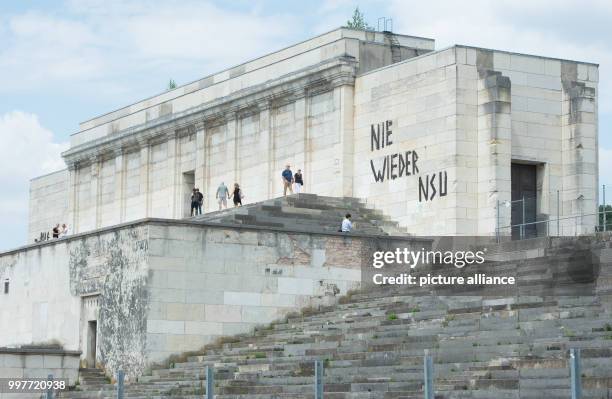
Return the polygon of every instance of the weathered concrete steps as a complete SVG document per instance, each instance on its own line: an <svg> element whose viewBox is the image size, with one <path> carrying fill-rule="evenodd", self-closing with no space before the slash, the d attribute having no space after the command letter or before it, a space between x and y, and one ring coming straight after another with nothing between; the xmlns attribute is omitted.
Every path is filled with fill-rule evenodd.
<svg viewBox="0 0 612 399"><path fill-rule="evenodd" d="M206 366L215 366L216 399L236 399L313 398L314 360L323 360L325 365L325 397L329 399L363 399L367 398L410 399L423 397L423 353L427 348L434 357L436 398L510 399L527 398L567 399L570 395L568 352L570 348L581 348L583 398L612 398L612 318L610 312L610 280L604 284L593 291L585 284L584 295L523 295L494 298L482 297L476 289L461 296L439 296L395 290L380 290L354 293L343 298L338 305L319 309L308 309L248 334L231 337L179 362L155 370L126 387L127 398L195 398L204 395ZM552 269L563 270L583 264L583 259L568 256L562 246L556 254L529 259L498 262L498 266L510 265L517 267L518 275L534 284L546 285ZM113 386L107 384L101 387L81 387L82 391L68 392L63 398L111 398ZM603 270L602 275L610 274L611 270ZM539 272L546 265L548 272Z"/></svg>
<svg viewBox="0 0 612 399"><path fill-rule="evenodd" d="M406 229L401 227L380 211L368 206L359 199L350 197L326 197L313 194L296 194L287 197L283 197L220 211L208 213L190 219L213 223L238 224L248 226L288 228L298 231L318 232L322 231L337 232L346 213L351 213L353 222L355 226L354 233L381 235L393 234L398 235L406 234Z"/></svg>

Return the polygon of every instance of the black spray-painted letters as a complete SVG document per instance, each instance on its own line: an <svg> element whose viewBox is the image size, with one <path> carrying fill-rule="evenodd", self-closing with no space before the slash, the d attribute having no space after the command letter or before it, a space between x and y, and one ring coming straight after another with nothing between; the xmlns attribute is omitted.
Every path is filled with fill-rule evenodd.
<svg viewBox="0 0 612 399"><path fill-rule="evenodd" d="M415 175L419 173L417 162L419 158L417 151L412 150L408 151L390 154L376 160L370 159L370 166L376 182L383 182L386 180L394 180L401 177ZM436 173L419 176L419 202L434 200L435 196L442 197L447 195L447 171L441 171ZM392 137L392 120L387 121L371 125L370 143L372 152L380 150L393 144Z"/></svg>

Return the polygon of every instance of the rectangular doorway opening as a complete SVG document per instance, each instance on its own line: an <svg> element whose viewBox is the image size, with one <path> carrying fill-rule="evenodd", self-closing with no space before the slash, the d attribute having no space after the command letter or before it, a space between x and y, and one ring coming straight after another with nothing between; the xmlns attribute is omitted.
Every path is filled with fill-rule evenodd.
<svg viewBox="0 0 612 399"><path fill-rule="evenodd" d="M86 357L87 367L92 368L96 368L96 357L97 335L97 321L93 320L94 321L88 321L87 344L87 353Z"/></svg>
<svg viewBox="0 0 612 399"><path fill-rule="evenodd" d="M537 224L535 224L537 217L537 165L529 164L511 163L511 211L512 239L519 239L537 237Z"/></svg>
<svg viewBox="0 0 612 399"><path fill-rule="evenodd" d="M183 217L191 217L191 199L192 191L195 185L195 171L190 171L182 174L182 191Z"/></svg>

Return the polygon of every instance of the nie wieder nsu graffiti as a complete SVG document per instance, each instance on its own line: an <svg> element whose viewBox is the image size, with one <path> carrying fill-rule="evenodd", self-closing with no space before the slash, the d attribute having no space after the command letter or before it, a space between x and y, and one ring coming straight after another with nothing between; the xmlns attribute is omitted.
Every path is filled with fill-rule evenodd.
<svg viewBox="0 0 612 399"><path fill-rule="evenodd" d="M406 151L384 155L381 162L380 157L375 166L374 158L370 160L370 165L376 182L382 182L415 175L419 175L419 202L433 200L436 196L443 197L447 195L447 171L442 171L422 176L420 174L417 162L420 159L416 150ZM388 120L384 122L371 125L371 152L377 151L393 145L392 136L392 121Z"/></svg>

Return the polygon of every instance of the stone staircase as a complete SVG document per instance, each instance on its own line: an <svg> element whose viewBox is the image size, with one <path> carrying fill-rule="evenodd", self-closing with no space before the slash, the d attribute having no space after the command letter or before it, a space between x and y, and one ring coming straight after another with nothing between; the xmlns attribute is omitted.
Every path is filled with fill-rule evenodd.
<svg viewBox="0 0 612 399"><path fill-rule="evenodd" d="M512 296L484 297L478 288L456 295L433 295L425 289L408 293L403 289L386 288L353 293L341 299L338 305L317 309L308 309L248 334L228 338L195 354L155 370L126 387L126 398L200 398L204 395L206 365L215 367L215 399L240 399L313 398L314 360L323 360L325 367L325 399L414 399L423 397L423 352L428 349L434 358L436 398L510 399L519 398L568 399L570 395L568 352L570 348L581 348L583 398L612 398L612 322L610 303L612 295L612 271L608 265L601 270L597 284L573 282L571 295L540 295L537 289ZM515 268L517 277L528 287L546 286L551 273L584 264L580 256L568 256L568 247L562 247L543 256L528 259L499 261L495 265L503 269ZM62 393L62 398L112 398L113 386L109 384L94 389Z"/></svg>
<svg viewBox="0 0 612 399"><path fill-rule="evenodd" d="M328 197L311 194L295 194L290 196L273 199L220 211L207 213L189 219L211 223L238 224L247 226L287 228L300 232L337 232L346 213L351 213L354 226L353 234L389 235L406 235L406 229L401 227L380 211L367 206L359 198L345 197Z"/></svg>
<svg viewBox="0 0 612 399"><path fill-rule="evenodd" d="M104 370L93 368L83 368L79 370L79 385L81 390L88 391L96 391L101 389L107 386L109 382L103 371Z"/></svg>

